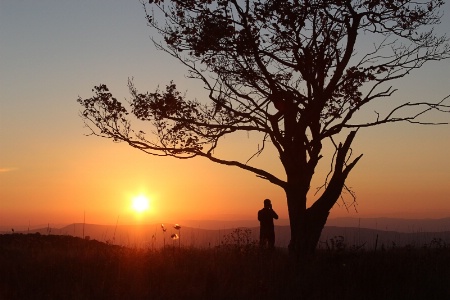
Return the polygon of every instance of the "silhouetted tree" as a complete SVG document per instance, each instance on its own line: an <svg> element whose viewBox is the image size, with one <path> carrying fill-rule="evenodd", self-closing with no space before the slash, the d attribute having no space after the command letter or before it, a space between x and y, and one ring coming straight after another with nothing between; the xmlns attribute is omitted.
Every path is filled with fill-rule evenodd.
<svg viewBox="0 0 450 300"><path fill-rule="evenodd" d="M352 156L351 145L359 128L397 122L406 122L424 124L439 124L423 121L422 115L431 110L449 112L449 106L444 102L448 97L438 102L402 103L385 115L374 113L373 118L356 119L358 111L369 104L392 95L395 91L389 83L407 75L427 62L450 58L450 49L447 37L434 34L433 26L440 22L442 1L380 0L312 0L308 1L262 0L174 0L143 3L149 25L162 40L152 39L157 48L166 52L186 66L190 78L200 80L209 93L208 103L188 99L176 89L176 85L172 82L163 90L158 89L152 93L139 93L130 80L130 110L138 119L152 123L153 135L133 129L125 106L113 97L105 85L95 86L93 98L77 100L84 107L81 116L94 135L126 142L131 146L150 154L181 158L204 157L215 163L239 167L282 188L286 193L291 231L290 248L300 254L306 254L314 251L330 211L345 190L353 194L345 184L347 177L362 156ZM216 156L214 151L224 137L241 131L261 133L257 156L270 144L275 148L286 174L285 178L281 178L268 171L245 162L230 160ZM316 167L322 156L323 141L331 139L336 148L331 160L331 169L316 201L307 207L307 196Z"/></svg>

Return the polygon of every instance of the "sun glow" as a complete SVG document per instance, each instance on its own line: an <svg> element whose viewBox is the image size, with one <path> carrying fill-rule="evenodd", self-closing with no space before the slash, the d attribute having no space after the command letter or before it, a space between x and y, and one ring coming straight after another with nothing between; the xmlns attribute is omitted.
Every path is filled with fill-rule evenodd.
<svg viewBox="0 0 450 300"><path fill-rule="evenodd" d="M143 195L139 195L139 196L134 197L132 201L132 207L136 212L141 213L149 209L149 201L147 197Z"/></svg>

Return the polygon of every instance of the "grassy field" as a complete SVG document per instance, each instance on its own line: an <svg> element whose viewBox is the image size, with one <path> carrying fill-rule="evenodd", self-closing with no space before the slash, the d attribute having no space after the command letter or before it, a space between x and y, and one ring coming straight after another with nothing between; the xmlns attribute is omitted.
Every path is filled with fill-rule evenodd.
<svg viewBox="0 0 450 300"><path fill-rule="evenodd" d="M0 299L450 299L450 247L438 240L420 248L408 247L384 249L377 251L363 251L342 244L330 243L331 247L327 250L321 250L307 261L298 262L283 249L277 249L273 252L260 251L254 242L226 237L222 246L206 249L168 247L159 250L126 248L69 236L25 234L0 235Z"/></svg>

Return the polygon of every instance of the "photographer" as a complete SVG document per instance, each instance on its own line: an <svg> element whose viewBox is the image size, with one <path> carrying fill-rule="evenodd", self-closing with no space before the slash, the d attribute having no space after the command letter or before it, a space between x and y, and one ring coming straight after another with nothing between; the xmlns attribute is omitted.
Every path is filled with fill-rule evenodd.
<svg viewBox="0 0 450 300"><path fill-rule="evenodd" d="M273 219L278 219L278 215L276 213L272 208L271 200L265 198L264 203L264 208L258 211L258 219L260 222L260 246L264 248L267 244L269 249L274 249L275 238L274 225Z"/></svg>

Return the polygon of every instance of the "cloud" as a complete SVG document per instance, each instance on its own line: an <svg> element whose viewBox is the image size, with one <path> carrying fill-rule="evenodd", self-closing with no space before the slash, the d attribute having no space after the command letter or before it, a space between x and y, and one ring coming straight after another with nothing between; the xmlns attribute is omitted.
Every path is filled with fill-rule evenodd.
<svg viewBox="0 0 450 300"><path fill-rule="evenodd" d="M17 168L8 168L0 167L0 173L12 172L13 171L17 170Z"/></svg>

